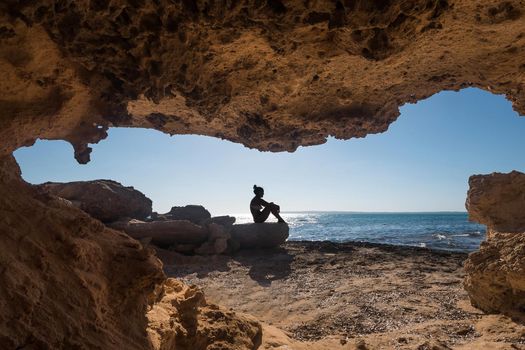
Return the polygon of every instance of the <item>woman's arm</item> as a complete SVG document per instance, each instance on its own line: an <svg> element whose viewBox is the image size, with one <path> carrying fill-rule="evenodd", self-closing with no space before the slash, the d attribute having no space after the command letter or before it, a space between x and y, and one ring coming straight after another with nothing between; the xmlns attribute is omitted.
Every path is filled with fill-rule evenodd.
<svg viewBox="0 0 525 350"><path fill-rule="evenodd" d="M261 198L260 198L259 199L259 203L265 207L269 205L271 204L267 202L263 199Z"/></svg>

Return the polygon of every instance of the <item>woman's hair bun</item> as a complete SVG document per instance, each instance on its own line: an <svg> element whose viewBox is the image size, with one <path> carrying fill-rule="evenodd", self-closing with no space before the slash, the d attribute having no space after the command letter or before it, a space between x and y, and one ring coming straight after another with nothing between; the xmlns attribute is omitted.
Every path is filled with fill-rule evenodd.
<svg viewBox="0 0 525 350"><path fill-rule="evenodd" d="M254 185L253 187L254 191L257 187L257 185Z"/></svg>

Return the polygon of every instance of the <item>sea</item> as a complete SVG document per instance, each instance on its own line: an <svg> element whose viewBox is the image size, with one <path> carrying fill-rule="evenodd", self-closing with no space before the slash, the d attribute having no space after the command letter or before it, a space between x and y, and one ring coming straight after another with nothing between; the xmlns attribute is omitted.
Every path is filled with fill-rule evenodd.
<svg viewBox="0 0 525 350"><path fill-rule="evenodd" d="M461 212L393 213L328 212L282 212L281 215L289 225L290 229L289 241L316 241L349 242L355 241L410 246L426 247L432 249L466 252L477 250L486 233L486 226L475 223L469 222L467 213ZM236 223L246 223L253 222L250 214L236 214ZM272 222L274 218L269 218L268 222Z"/></svg>

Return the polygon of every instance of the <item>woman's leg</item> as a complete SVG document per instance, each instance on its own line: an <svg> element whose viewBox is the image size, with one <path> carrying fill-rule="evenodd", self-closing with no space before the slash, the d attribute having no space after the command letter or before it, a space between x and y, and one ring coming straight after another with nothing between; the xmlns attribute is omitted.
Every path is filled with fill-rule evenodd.
<svg viewBox="0 0 525 350"><path fill-rule="evenodd" d="M272 203L269 207L270 207L271 212L278 220L278 222L285 223L284 219L280 216L280 207L277 205Z"/></svg>
<svg viewBox="0 0 525 350"><path fill-rule="evenodd" d="M255 223L263 223L268 218L271 211L271 210L270 206L268 206L264 208L257 217L257 218L254 219Z"/></svg>

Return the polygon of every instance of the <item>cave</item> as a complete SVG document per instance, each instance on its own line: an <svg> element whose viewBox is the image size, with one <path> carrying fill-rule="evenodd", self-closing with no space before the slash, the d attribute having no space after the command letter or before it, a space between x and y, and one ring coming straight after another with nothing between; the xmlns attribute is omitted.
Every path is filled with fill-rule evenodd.
<svg viewBox="0 0 525 350"><path fill-rule="evenodd" d="M78 163L90 161L90 145L106 138L108 127L137 127L154 129L170 134L199 134L229 140L263 151L295 151L298 147L325 143L327 138L348 139L386 131L399 115L399 106L426 98L439 92L474 87L506 96L517 113L525 114L525 62L525 23L522 17L525 6L521 0L473 2L462 0L357 1L212 1L69 0L7 1L0 4L0 138L0 210L1 306L0 346L7 349L219 349L228 338L236 349L255 348L262 342L257 322L208 304L202 292L165 276L158 259L139 243L57 198L39 192L21 179L19 167L11 154L18 148L33 144L37 139L64 140L72 144ZM466 262L465 286L473 305L486 312L522 317L525 297L524 174L516 173L472 176L466 205L472 218L489 226L487 240ZM201 329L198 322L219 315L225 324ZM167 321L145 317L153 309L171 316Z"/></svg>

